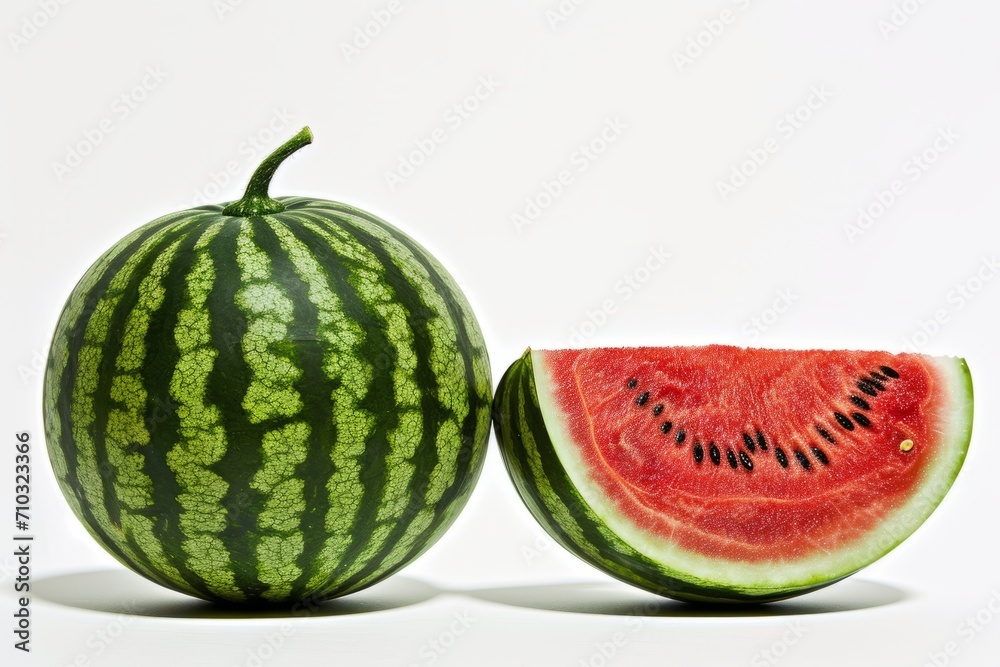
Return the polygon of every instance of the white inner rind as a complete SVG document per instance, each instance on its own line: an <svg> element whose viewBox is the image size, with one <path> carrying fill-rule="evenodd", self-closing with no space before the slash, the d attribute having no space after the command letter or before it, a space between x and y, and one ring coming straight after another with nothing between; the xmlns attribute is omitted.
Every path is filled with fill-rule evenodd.
<svg viewBox="0 0 1000 667"><path fill-rule="evenodd" d="M873 562L890 551L918 528L938 505L952 484L964 460L971 434L973 411L971 378L964 360L952 357L925 357L939 372L937 376L944 384L940 414L927 416L942 424L941 441L932 447L920 448L922 453L933 452L934 458L927 467L918 490L905 504L890 512L875 529L864 537L833 551L818 553L801 559L779 559L753 562L705 556L682 548L671 540L644 530L626 516L591 477L590 468L580 454L580 447L573 443L567 423L568 419L585 417L565 415L553 399L556 391L542 351L531 351L535 384L542 416L555 451L568 476L591 509L625 542L654 562L660 563L669 575L698 585L719 586L750 593L763 593L811 586L846 576Z"/></svg>

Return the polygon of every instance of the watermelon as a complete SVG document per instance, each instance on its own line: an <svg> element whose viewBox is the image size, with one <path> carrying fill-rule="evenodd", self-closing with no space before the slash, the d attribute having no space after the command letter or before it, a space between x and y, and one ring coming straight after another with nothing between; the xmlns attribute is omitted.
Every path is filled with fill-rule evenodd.
<svg viewBox="0 0 1000 667"><path fill-rule="evenodd" d="M203 206L161 217L128 234L95 262L72 291L57 323L45 371L43 409L48 450L57 481L75 515L102 546L130 569L164 586L203 599L252 605L324 600L357 591L382 580L421 554L448 528L466 502L481 469L490 430L491 375L482 334L466 298L440 263L406 234L369 213L341 203L305 197L269 198L268 185L279 163L312 140L307 127L261 163L242 199L228 204Z"/></svg>
<svg viewBox="0 0 1000 667"><path fill-rule="evenodd" d="M557 542L585 561L622 581L674 599L709 602L766 602L805 593L840 580L886 554L920 526L944 497L963 463L971 435L973 400L970 374L963 359L880 352L768 350L709 345L697 347L528 351L506 371L497 389L493 413L495 430L507 469L528 509Z"/></svg>

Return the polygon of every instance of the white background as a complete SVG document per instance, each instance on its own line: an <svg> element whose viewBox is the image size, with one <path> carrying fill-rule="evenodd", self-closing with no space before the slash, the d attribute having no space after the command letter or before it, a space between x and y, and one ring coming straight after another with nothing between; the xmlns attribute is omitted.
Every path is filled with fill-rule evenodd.
<svg viewBox="0 0 1000 667"><path fill-rule="evenodd" d="M1000 243L998 208L1000 5L970 0L813 2L769 0L700 3L588 0L565 17L556 0L399 2L391 21L355 53L344 51L389 0L344 3L187 0L166 2L5 0L2 13L0 159L2 310L0 508L12 508L13 433L28 428L34 435L32 654L12 650L12 548L0 547L0 665L156 665L353 664L376 665L986 665L1000 653L996 417L1000 357L996 350L1000 280L991 280ZM357 204L397 224L434 252L459 280L477 311L491 354L495 379L527 347L586 345L735 343L744 345L889 349L966 356L973 373L978 406L973 442L964 471L936 514L905 545L855 577L820 593L760 610L714 614L657 599L605 578L549 541L520 503L493 444L481 482L452 531L401 575L309 618L232 618L172 595L122 570L80 528L57 489L43 450L39 373L60 308L75 282L102 251L138 224L196 202L236 199L262 153L307 124L317 141L287 162L274 181L273 195L310 195ZM446 139L402 182L391 188L386 177L439 127ZM750 152L764 162L725 198L719 189ZM592 162L578 153L611 121L622 129ZM569 170L568 185L552 200L540 195L561 170ZM512 219L531 199L543 210L519 230ZM0 545L11 544L12 511L1 509ZM646 273L650 248L670 254L667 264ZM877 197L897 180L900 194L880 211ZM860 207L880 214L851 236Z"/></svg>

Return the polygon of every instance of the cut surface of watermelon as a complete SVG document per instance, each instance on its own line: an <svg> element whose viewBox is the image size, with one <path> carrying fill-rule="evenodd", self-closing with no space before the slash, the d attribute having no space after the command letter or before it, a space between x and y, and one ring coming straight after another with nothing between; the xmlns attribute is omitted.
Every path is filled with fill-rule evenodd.
<svg viewBox="0 0 1000 667"><path fill-rule="evenodd" d="M770 350L709 346L530 351L508 371L498 390L494 416L505 462L529 509L563 545L610 574L661 594L692 600L777 600L831 583L880 558L913 532L941 501L961 467L970 440L973 405L971 379L964 359L883 352Z"/></svg>

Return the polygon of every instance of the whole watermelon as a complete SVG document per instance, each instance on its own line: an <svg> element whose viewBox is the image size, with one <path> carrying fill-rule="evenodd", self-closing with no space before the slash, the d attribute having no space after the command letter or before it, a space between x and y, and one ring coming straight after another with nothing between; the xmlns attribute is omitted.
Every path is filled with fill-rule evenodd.
<svg viewBox="0 0 1000 667"><path fill-rule="evenodd" d="M119 241L86 272L67 301L54 334L44 380L44 416L49 455L60 486L74 512L101 545L128 567L163 586L208 600L259 604L330 599L368 587L408 564L441 536L464 505L481 470L490 427L491 375L482 333L465 297L447 272L426 250L396 228L370 214L342 203L299 197L269 198L268 185L279 163L313 139L307 127L260 164L242 199L225 206L203 206L155 219Z"/></svg>

